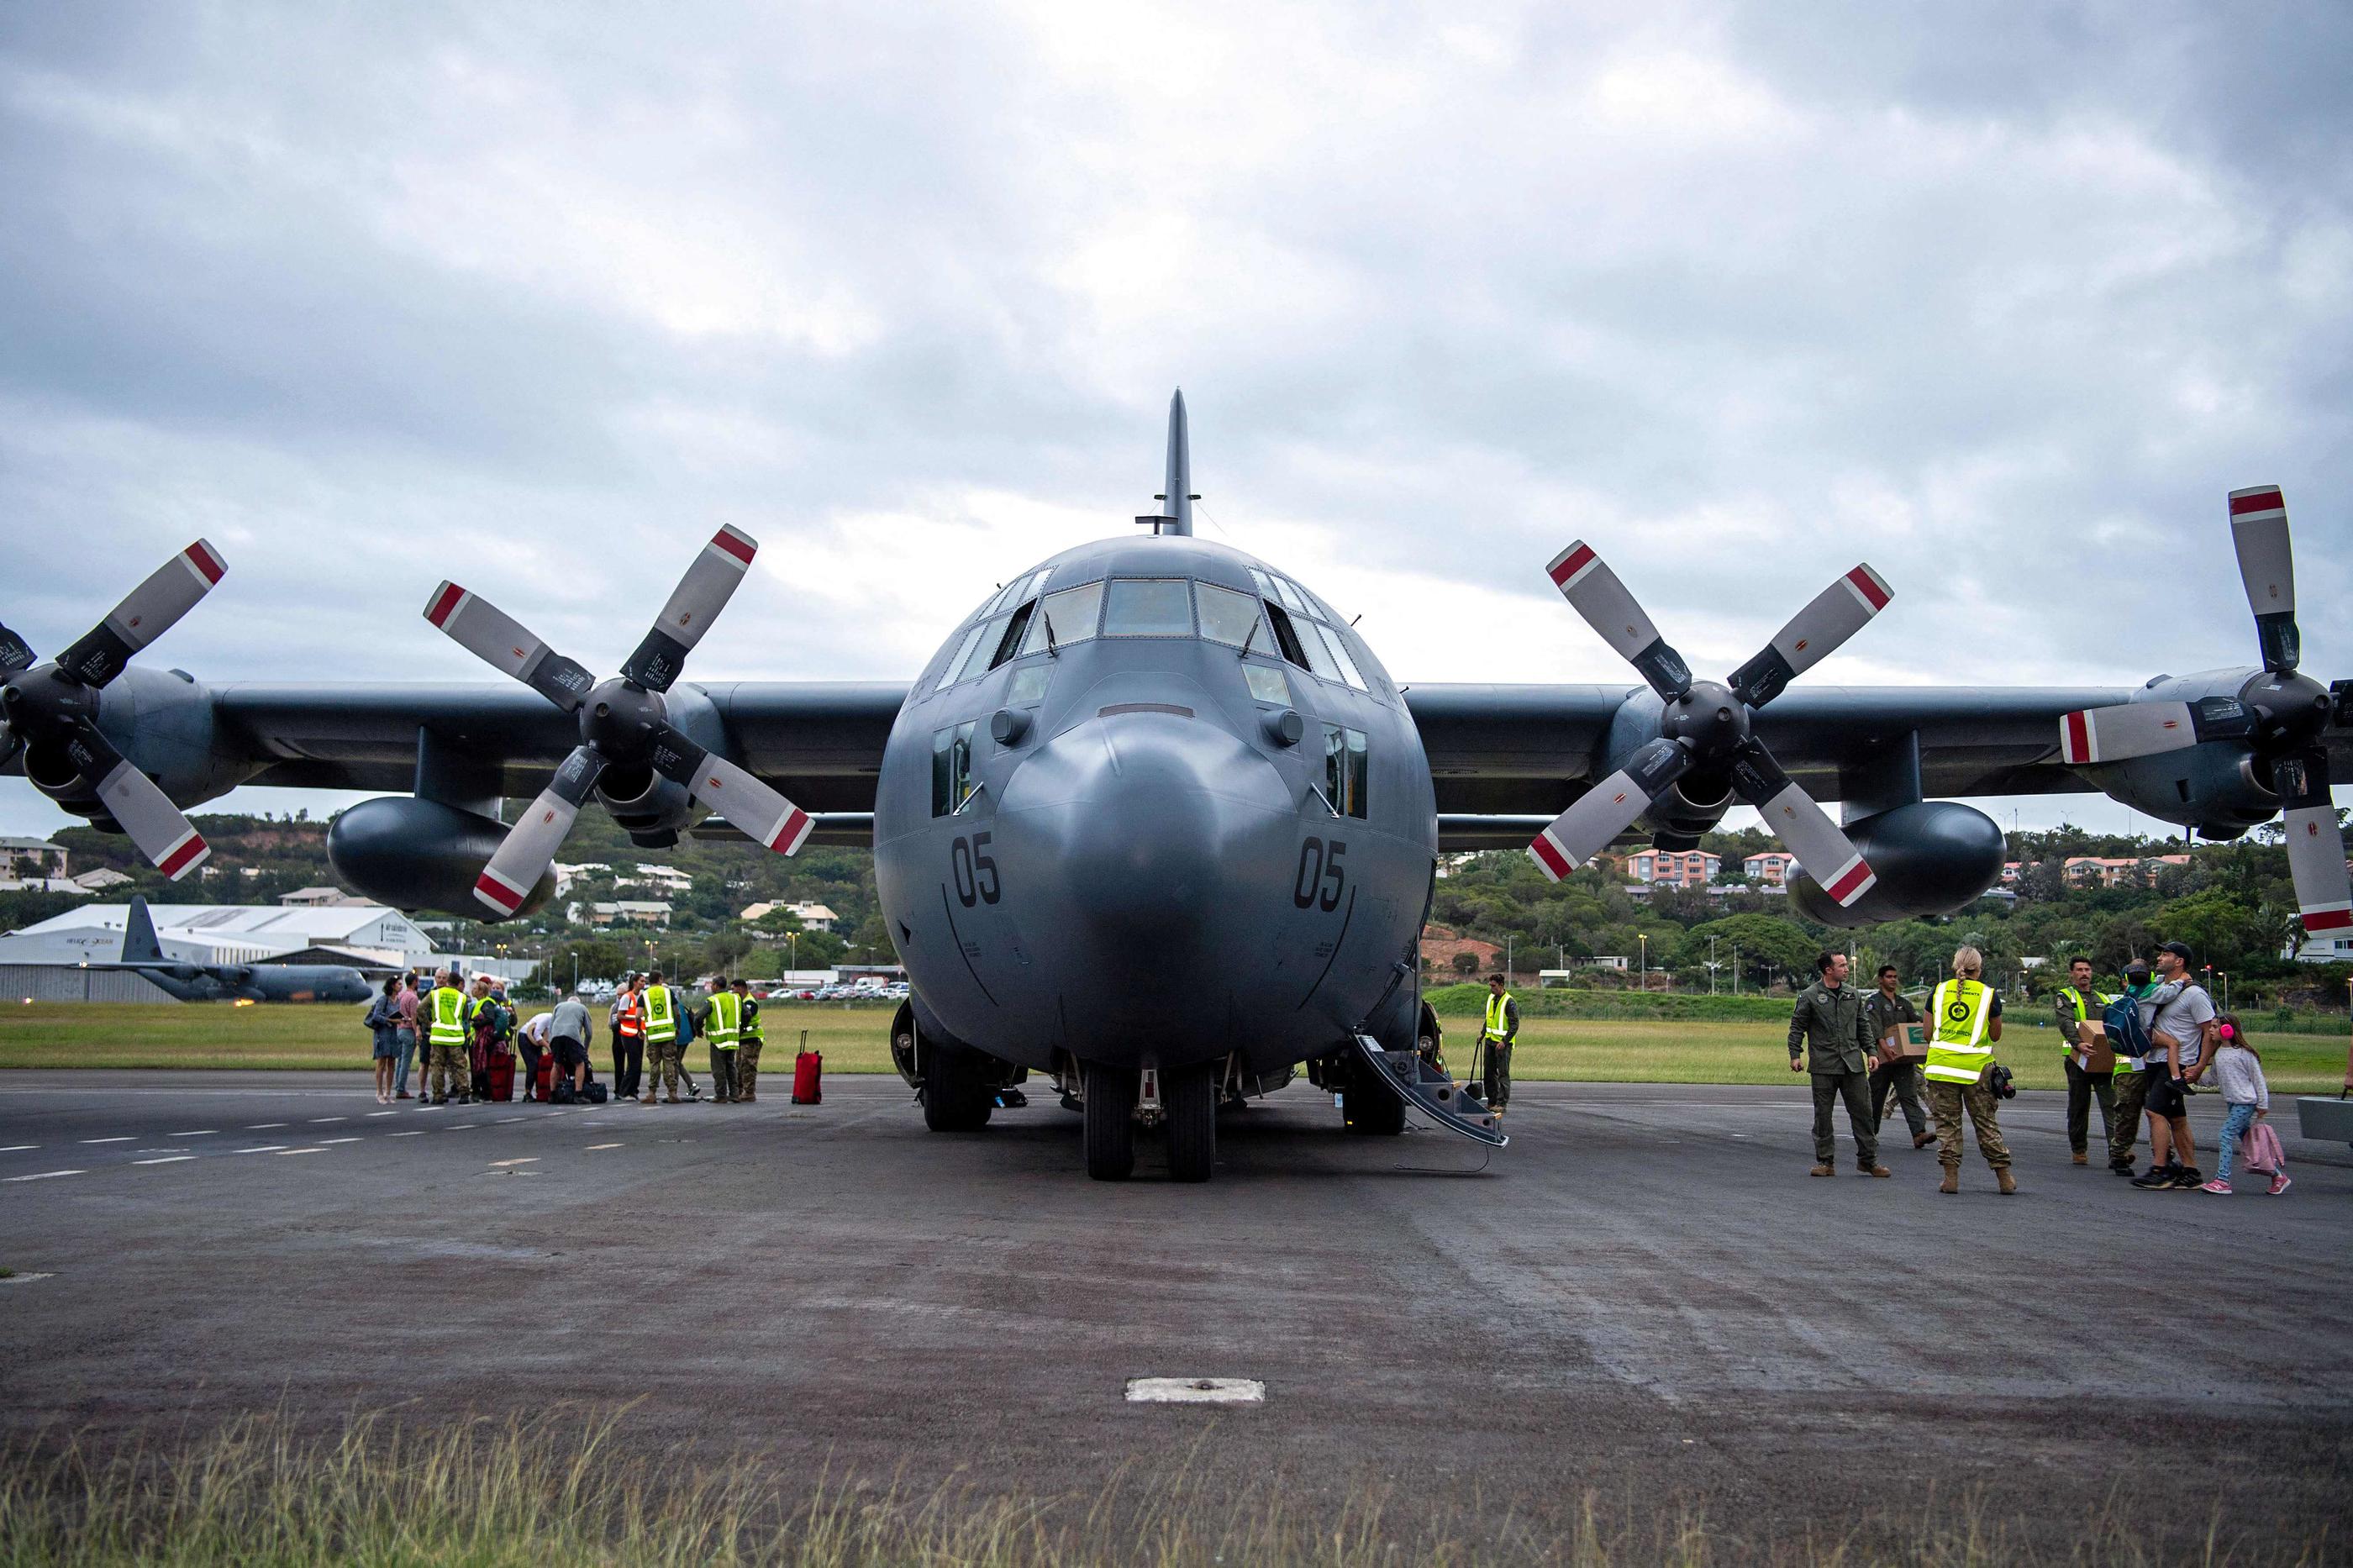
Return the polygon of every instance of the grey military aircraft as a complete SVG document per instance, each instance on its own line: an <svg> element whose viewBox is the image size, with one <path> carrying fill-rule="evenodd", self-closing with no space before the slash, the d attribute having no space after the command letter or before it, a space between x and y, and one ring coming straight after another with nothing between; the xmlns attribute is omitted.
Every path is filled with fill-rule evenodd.
<svg viewBox="0 0 2353 1568"><path fill-rule="evenodd" d="M1163 491L1140 532L1076 548L1015 574L960 620L913 683L681 683L681 666L743 580L757 546L732 526L712 537L618 674L602 679L456 583L432 591L426 619L511 679L508 684L203 682L129 664L220 578L219 554L199 541L52 664L0 633L0 756L69 811L127 832L160 867L183 875L204 851L179 807L245 784L398 791L341 814L329 849L344 884L398 908L528 912L550 896L549 867L577 813L595 801L644 847L736 831L786 855L808 842L871 844L882 910L913 988L893 1029L893 1056L935 1131L976 1131L1029 1071L1049 1075L1084 1120L1085 1168L1101 1179L1132 1173L1137 1127L1164 1127L1175 1178L1211 1175L1219 1109L1307 1073L1363 1133L1401 1131L1409 1103L1459 1133L1501 1144L1495 1116L1426 1066L1416 951L1442 851L1524 846L1548 877L1565 876L1629 834L1687 848L1738 800L1755 806L1803 867L1792 897L1807 914L1841 927L1957 910L1996 882L2006 846L1991 818L1948 797L2102 790L2151 816L2228 839L2285 810L2295 880L2308 931L2353 925L2330 782L2353 768L2353 685L2301 675L2286 512L2275 488L2238 492L2228 513L2263 662L2126 688L1789 688L1893 603L1892 585L1865 563L1843 572L1726 680L1697 679L1590 543L1572 542L1546 569L1572 608L1641 675L1641 684L1398 686L1350 621L1291 574L1196 535L1183 395L1172 401ZM510 826L501 802L536 795Z"/></svg>
<svg viewBox="0 0 2353 1568"><path fill-rule="evenodd" d="M164 952L143 896L132 895L120 962L85 963L79 967L135 973L182 1002L239 1000L257 1002L368 1002L374 993L366 977L356 968L338 965L259 963L208 963L168 956Z"/></svg>

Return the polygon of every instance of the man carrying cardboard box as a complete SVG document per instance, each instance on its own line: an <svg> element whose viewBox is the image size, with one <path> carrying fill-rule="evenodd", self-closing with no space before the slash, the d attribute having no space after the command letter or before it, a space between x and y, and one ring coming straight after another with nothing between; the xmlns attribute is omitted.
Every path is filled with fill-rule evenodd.
<svg viewBox="0 0 2353 1568"><path fill-rule="evenodd" d="M1868 1083L1875 1128L1882 1123L1890 1089L1894 1090L1912 1133L1915 1152L1935 1142L1935 1134L1929 1131L1920 1095L1920 1068L1926 1052L1919 1011L1900 991L1896 968L1883 963L1877 972L1877 988L1866 998L1865 1012L1876 1046Z"/></svg>
<svg viewBox="0 0 2353 1568"><path fill-rule="evenodd" d="M2114 998L2093 989L2093 964L2088 957L2075 957L2069 964L2069 984L2055 994L2055 1020L2062 1041L2068 1093L2065 1125L2073 1165L2087 1165L2089 1107L2095 1096L2099 1107L2104 1143L2113 1142L2115 1107L2113 1083L2115 1058L2098 1021Z"/></svg>

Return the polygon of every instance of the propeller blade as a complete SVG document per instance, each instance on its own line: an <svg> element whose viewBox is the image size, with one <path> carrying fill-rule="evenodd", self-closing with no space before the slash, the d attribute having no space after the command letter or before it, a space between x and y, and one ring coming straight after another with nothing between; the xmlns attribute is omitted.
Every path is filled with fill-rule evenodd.
<svg viewBox="0 0 2353 1568"><path fill-rule="evenodd" d="M503 917L515 914L552 863L606 765L602 754L584 744L571 752L550 783L507 835L475 884L475 898Z"/></svg>
<svg viewBox="0 0 2353 1568"><path fill-rule="evenodd" d="M2256 717L2237 699L2213 696L2190 704L2178 701L2127 703L2067 713L2060 721L2063 761L2070 766L2111 763L2185 749L2210 740L2246 738L2254 732Z"/></svg>
<svg viewBox="0 0 2353 1568"><path fill-rule="evenodd" d="M153 643L189 611L225 575L226 563L206 541L200 539L146 577L98 625L58 658L59 669L88 686L103 687L118 676L132 655Z"/></svg>
<svg viewBox="0 0 2353 1568"><path fill-rule="evenodd" d="M97 792L111 816L149 861L174 881L183 878L210 855L205 840L157 784L119 753L86 717L67 741L66 751L84 777L99 780Z"/></svg>
<svg viewBox="0 0 2353 1568"><path fill-rule="evenodd" d="M1605 849L1652 801L1691 765L1691 753L1672 741L1661 736L1639 747L1624 766L1588 790L1530 844L1528 853L1549 880L1559 881Z"/></svg>
<svg viewBox="0 0 2353 1568"><path fill-rule="evenodd" d="M2279 673L2294 672L2300 658L2300 634L2295 619L2295 603L2292 546L2283 493L2274 485L2231 491L2228 506L2242 582L2254 616L2265 668Z"/></svg>
<svg viewBox="0 0 2353 1568"><path fill-rule="evenodd" d="M566 712L576 711L596 682L590 671L551 648L513 618L454 583L443 581L429 598L423 614L429 622L491 665L532 688Z"/></svg>
<svg viewBox="0 0 2353 1568"><path fill-rule="evenodd" d="M1546 573L1569 604L1612 648L1629 660L1661 696L1672 701L1690 691L1692 679L1688 667L1678 653L1662 638L1651 620L1614 573L1587 543L1577 540L1549 562Z"/></svg>
<svg viewBox="0 0 2353 1568"><path fill-rule="evenodd" d="M2306 937L2353 931L2353 876L2348 876L2343 836L2331 797L2327 752L2318 749L2274 763L2274 776L2286 808L2284 814L2289 864Z"/></svg>
<svg viewBox="0 0 2353 1568"><path fill-rule="evenodd" d="M15 758L22 744L12 725L5 721L0 721L0 769L5 768Z"/></svg>
<svg viewBox="0 0 2353 1568"><path fill-rule="evenodd" d="M674 727L664 723L657 734L650 762L655 771L686 786L696 803L715 813L774 851L788 857L796 853L813 829L813 819L774 789L726 758L704 749Z"/></svg>
<svg viewBox="0 0 2353 1568"><path fill-rule="evenodd" d="M723 526L687 570L647 636L622 668L623 678L644 689L666 692L680 674L686 653L696 646L741 584L758 549L755 540L732 526Z"/></svg>
<svg viewBox="0 0 2353 1568"><path fill-rule="evenodd" d="M1834 651L1885 607L1893 597L1887 583L1866 563L1860 563L1803 606L1761 651L1735 672L1731 683L1735 696L1753 708L1769 702L1795 678Z"/></svg>
<svg viewBox="0 0 2353 1568"><path fill-rule="evenodd" d="M20 637L4 626L0 626L0 678L13 675L37 663L37 658L29 645Z"/></svg>
<svg viewBox="0 0 2353 1568"><path fill-rule="evenodd" d="M1757 808L1766 825L1836 903L1842 907L1852 906L1875 884L1876 875L1845 835L1799 785L1792 783L1763 744L1752 737L1742 747L1732 767L1732 784L1743 799Z"/></svg>

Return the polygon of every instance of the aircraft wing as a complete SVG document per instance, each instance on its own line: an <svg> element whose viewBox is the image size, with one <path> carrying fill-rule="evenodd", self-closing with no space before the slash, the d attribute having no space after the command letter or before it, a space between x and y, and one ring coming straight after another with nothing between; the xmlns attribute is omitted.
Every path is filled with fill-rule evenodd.
<svg viewBox="0 0 2353 1568"><path fill-rule="evenodd" d="M1916 735L1922 791L1930 797L2084 792L2094 787L2061 763L2058 721L2071 711L2124 702L2131 693L2120 688L1801 687L1790 690L1757 715L1757 730L1791 779L1818 799L1868 798L1891 751ZM1620 752L1656 731L1641 721L1658 713L1659 702L1644 687L1622 685L1411 685L1404 694L1429 755L1440 814L1553 814L1566 809Z"/></svg>

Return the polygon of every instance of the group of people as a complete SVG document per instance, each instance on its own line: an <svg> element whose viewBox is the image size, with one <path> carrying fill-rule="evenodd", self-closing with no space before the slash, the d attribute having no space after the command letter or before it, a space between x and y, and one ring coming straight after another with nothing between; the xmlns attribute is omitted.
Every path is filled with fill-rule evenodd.
<svg viewBox="0 0 2353 1568"><path fill-rule="evenodd" d="M587 1052L594 1029L586 1005L573 995L520 1026L502 983L480 973L465 983L455 971L413 971L388 978L364 1019L372 1036L376 1099L385 1104L414 1099L437 1106L487 1099L519 1055L525 1086L539 1083L544 1061L552 1099L587 1098L592 1077ZM712 978L697 990L671 987L659 971L627 976L608 1010L615 1097L654 1104L664 1088L672 1105L702 1094L684 1068L683 1048L699 1036L710 1045L715 1103L753 1103L764 1041L759 1005L744 979ZM415 1095L408 1085L412 1062L422 1060Z"/></svg>
<svg viewBox="0 0 2353 1568"><path fill-rule="evenodd" d="M2195 1190L2228 1195L2239 1143L2271 1108L2258 1053L2237 1016L2220 1013L2192 974L2190 949L2177 942L2161 944L2152 964L2137 961L2126 967L2120 996L2096 991L2091 961L2077 957L2053 1003L2068 1087L2066 1126L2073 1165L2088 1164L2089 1108L2098 1103L2110 1170L2143 1190ZM1999 1104L2013 1091L1993 1052L2003 1033L2003 997L1982 981L1982 952L1966 944L1953 953L1950 978L1932 988L1926 1017L1902 992L1894 966L1882 965L1869 994L1849 984L1849 960L1843 952L1820 954L1817 981L1796 999L1788 1037L1791 1070L1811 1075L1816 1177L1836 1174L1833 1106L1844 1100L1860 1175L1885 1178L1893 1173L1878 1158L1878 1137L1891 1091L1902 1109L1916 1149L1937 1143L1944 1194L1958 1193L1966 1121L2003 1195L2016 1194L2011 1155L1999 1125ZM2187 1112L2189 1099L2210 1071L2225 1101L2226 1118L2211 1180L2201 1170ZM2276 1196L2292 1184L2277 1158L2257 1169ZM2135 1149L2145 1119L2152 1153L2147 1171L2135 1174ZM2130 1003L2124 1028L2111 1033L2106 1022L2118 1003ZM1926 1054L1907 1049L1915 1025Z"/></svg>

